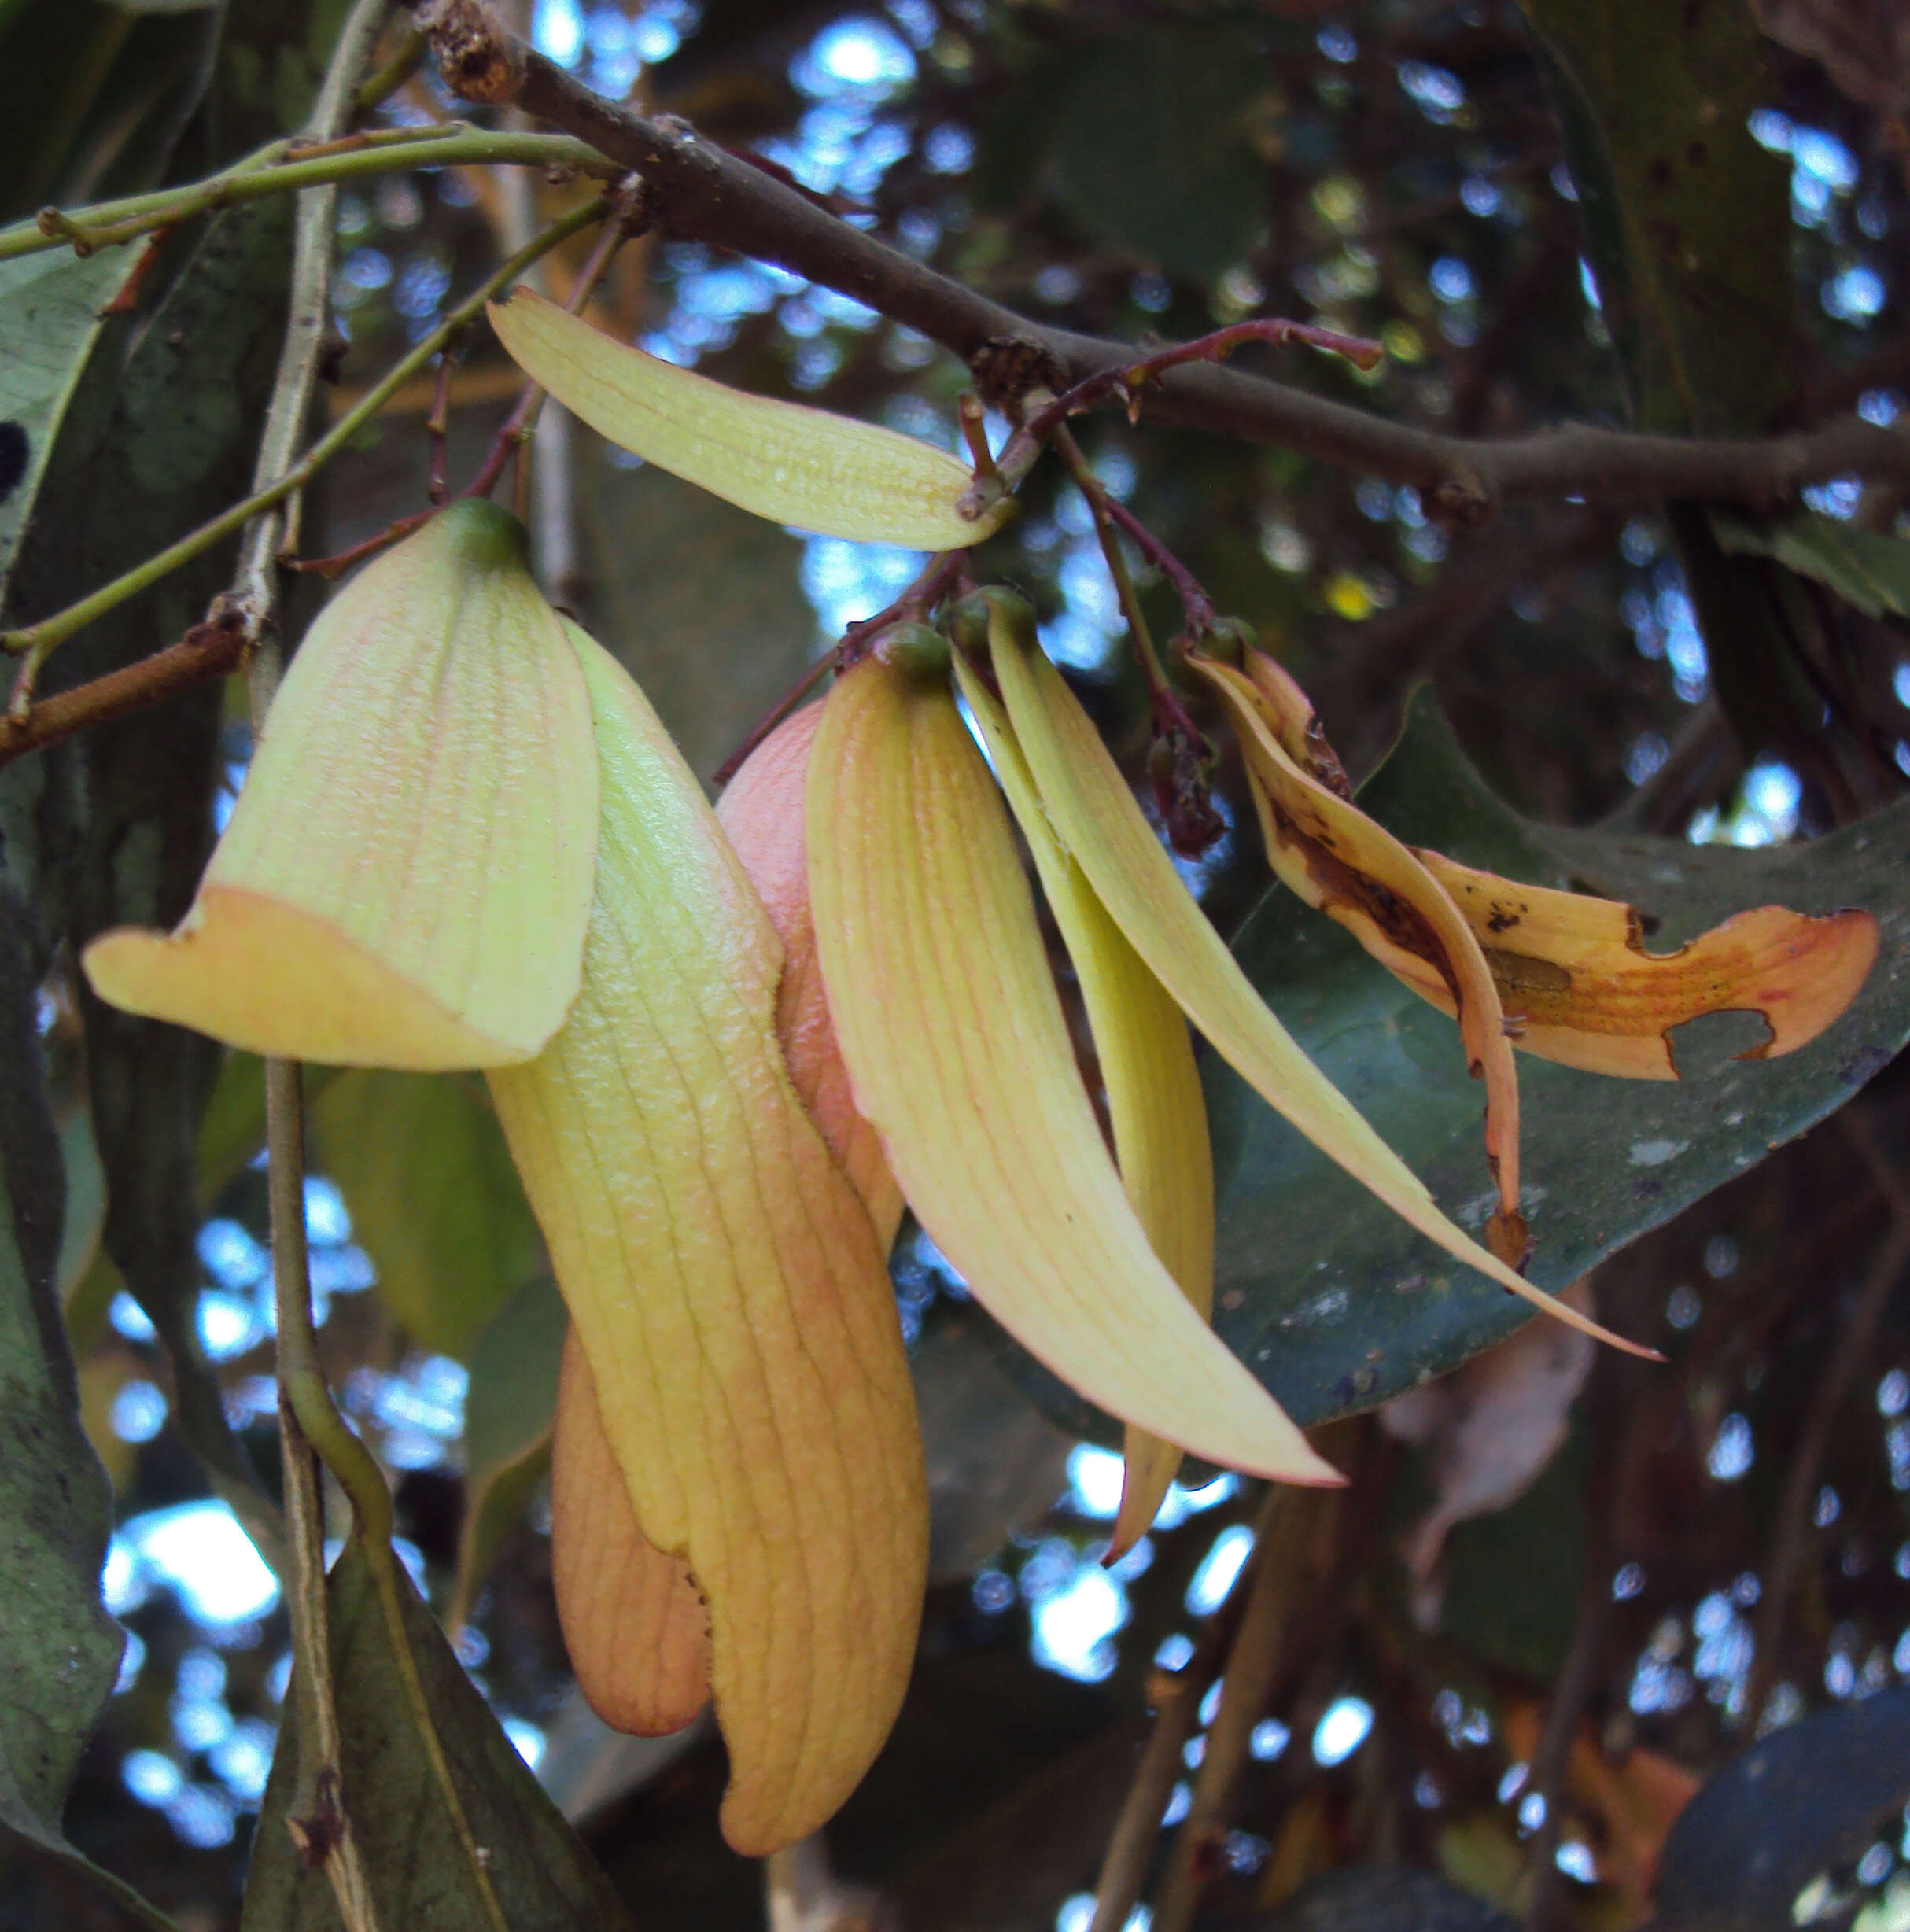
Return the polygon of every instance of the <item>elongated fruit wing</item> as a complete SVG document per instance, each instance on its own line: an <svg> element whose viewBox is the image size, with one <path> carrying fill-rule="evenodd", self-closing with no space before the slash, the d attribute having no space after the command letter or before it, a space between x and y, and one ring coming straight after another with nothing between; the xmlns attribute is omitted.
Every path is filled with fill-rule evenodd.
<svg viewBox="0 0 1910 1932"><path fill-rule="evenodd" d="M1211 1332L1151 1248L1104 1145L1075 1061L1005 809L942 673L931 677L872 656L842 677L831 695L809 765L809 875L817 939L831 1014L859 1110L876 1125L895 1174L922 1223L986 1307L1054 1371L1117 1418L1227 1466L1298 1480L1336 1480L1278 1407Z"/></svg>
<svg viewBox="0 0 1910 1932"><path fill-rule="evenodd" d="M566 1340L552 1455L551 1501L554 1585L561 1624L579 1686L597 1715L615 1728L648 1735L680 1728L708 1702L710 1664L706 1616L686 1564L656 1548L642 1532L605 1432L589 1370L574 1333ZM754 751L723 795L716 812L780 940L784 961L777 1002L777 1034L793 1085L830 1150L867 1207L883 1251L892 1244L903 1204L872 1128L855 1112L830 1022L815 948L806 871L803 791L807 759L822 710L816 705L791 715Z"/></svg>
<svg viewBox="0 0 1910 1932"><path fill-rule="evenodd" d="M1486 1154L1500 1197L1488 1241L1495 1254L1517 1264L1526 1252L1526 1229L1519 1210L1519 1101L1517 1073L1498 986L1473 928L1414 854L1343 796L1307 771L1290 754L1292 733L1279 733L1280 717L1248 677L1226 666L1195 656L1189 663L1219 694L1234 725L1247 765L1270 865L1299 897L1351 931L1366 950L1390 966L1402 961L1447 988L1447 1007L1458 1018L1471 1072L1485 1084Z"/></svg>
<svg viewBox="0 0 1910 1932"><path fill-rule="evenodd" d="M1182 881L1086 713L1038 646L1031 613L1018 598L990 592L988 631L993 664L1012 720L1053 823L1124 933L1215 1048L1281 1115L1410 1225L1458 1258L1561 1320L1635 1353L1650 1355L1538 1289L1473 1240L1440 1211L1428 1190L1296 1044L1260 999Z"/></svg>
<svg viewBox="0 0 1910 1932"><path fill-rule="evenodd" d="M607 440L755 514L821 534L933 551L968 548L994 533L1014 511L1005 497L971 522L956 507L972 477L957 459L913 437L826 411L741 392L624 344L522 287L489 312L500 341L525 373Z"/></svg>
<svg viewBox="0 0 1910 1932"><path fill-rule="evenodd" d="M1676 1078L1671 1032L1686 1020L1712 1012L1752 1010L1764 1018L1770 1037L1740 1057L1778 1057L1809 1043L1844 1012L1864 984L1878 952L1875 918L1860 909L1811 916L1772 905L1744 911L1667 954L1646 951L1636 909L1617 901L1522 884L1424 850L1418 855L1474 928L1499 986L1515 1044L1526 1052L1588 1071L1638 1078ZM1414 975L1407 962L1386 961L1404 982L1439 1005L1438 991Z"/></svg>
<svg viewBox="0 0 1910 1932"><path fill-rule="evenodd" d="M581 991L565 1027L536 1062L492 1075L492 1092L590 1366L603 1421L644 1535L686 1564L709 1609L712 1691L732 1761L723 1828L738 1850L759 1855L811 1831L839 1806L888 1734L912 1665L926 1559L926 1495L909 1377L883 1251L869 1219L791 1086L774 1028L780 947L739 861L678 754L640 694L608 654L573 629L593 705L602 768L603 838Z"/></svg>
<svg viewBox="0 0 1910 1932"><path fill-rule="evenodd" d="M595 1714L613 1728L642 1736L671 1733L689 1724L710 1702L710 1650L707 1616L687 1564L652 1544L637 1522L621 1467L606 1432L588 1362L574 1329L566 1340L561 1367L551 1460L551 1497L553 1584L565 1644L579 1688Z"/></svg>
<svg viewBox="0 0 1910 1932"><path fill-rule="evenodd" d="M186 918L171 935L123 927L87 947L83 965L101 997L127 1010L175 1022L263 1053L330 1063L430 1070L496 1066L531 1059L557 1030L577 993L597 846L598 780L588 702L576 655L529 573L521 525L487 502L457 503L365 570L334 598L308 634L278 694L230 821Z"/></svg>
<svg viewBox="0 0 1910 1932"><path fill-rule="evenodd" d="M1080 983L1107 1101L1122 1183L1153 1249L1199 1314L1210 1318L1213 1300L1214 1174L1204 1100L1185 1016L1106 913L1080 869L1053 832L1000 701L960 655L954 661L959 685L987 747L990 762L1034 857L1043 889ZM1130 1425L1126 1432L1123 1491L1107 1558L1117 1561L1150 1526L1182 1463L1179 1447Z"/></svg>

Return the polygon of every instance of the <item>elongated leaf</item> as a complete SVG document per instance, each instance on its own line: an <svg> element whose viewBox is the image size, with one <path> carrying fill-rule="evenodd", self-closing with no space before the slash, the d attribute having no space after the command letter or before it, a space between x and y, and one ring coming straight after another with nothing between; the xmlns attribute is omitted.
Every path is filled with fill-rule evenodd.
<svg viewBox="0 0 1910 1932"><path fill-rule="evenodd" d="M1560 126L1584 235L1585 251L1638 427L1664 433L1761 436L1790 396L1796 378L1789 164L1763 149L1749 132L1752 114L1772 97L1772 83L1753 9L1734 3L1665 6L1657 0L1521 0ZM1794 758L1822 750L1822 701L1809 679L1783 601L1785 572L1721 551L1702 506L1673 502L1666 509L1721 706L1747 754L1769 746Z"/></svg>
<svg viewBox="0 0 1910 1932"><path fill-rule="evenodd" d="M1545 66L1562 124L1604 315L1623 362L1641 427L1722 434L1759 432L1786 398L1792 377L1788 166L1760 146L1749 131L1747 116L1768 96L1769 79L1751 10L1726 4L1665 8L1654 0L1520 0Z"/></svg>
<svg viewBox="0 0 1910 1932"><path fill-rule="evenodd" d="M341 1789L382 1926L415 1932L466 1932L498 1923L426 1753L398 1653L361 1546L351 1539L326 1581L326 1602L334 1687L342 1742ZM631 1922L609 1882L550 1801L463 1670L400 1567L404 1634L489 1889L511 1932L629 1932ZM253 1849L241 1922L245 1932L338 1932L340 1917L325 1873L301 1856L286 1827L300 1742L290 1698Z"/></svg>
<svg viewBox="0 0 1910 1932"><path fill-rule="evenodd" d="M723 1823L732 1845L756 1853L801 1836L834 1812L887 1735L913 1658L925 1558L926 1508L912 1396L893 1297L875 1230L791 1088L773 1028L779 947L744 874L688 772L633 684L597 646L573 631L595 712L605 819L582 992L566 1024L539 1061L492 1075L493 1093L593 1373L603 1419L644 1533L663 1550L685 1558L710 1609L713 1689L732 1767Z"/></svg>
<svg viewBox="0 0 1910 1932"><path fill-rule="evenodd" d="M352 1215L356 1237L378 1268L379 1296L420 1346L463 1359L485 1325L541 1263L541 1244L495 1114L482 1086L459 1078L353 1067L342 1071L315 1097L309 1110L313 1164L339 1185Z"/></svg>
<svg viewBox="0 0 1910 1932"><path fill-rule="evenodd" d="M264 205L219 216L162 259L164 296L128 338L105 329L65 419L8 587L11 618L35 617L137 563L243 492L249 477L256 420L282 323L292 210ZM271 1547L275 1514L232 1429L195 1324L199 1269L193 1135L219 1056L208 1042L105 1006L79 986L94 1135L108 1184L105 1248L167 1348L179 1429L249 1528ZM76 952L103 928L126 922L168 925L186 911L211 845L222 692L209 685L105 726L35 758L83 792L85 828L74 854L65 931ZM118 669L175 640L230 579L231 549L223 547L80 632L50 662L42 688L52 690ZM284 30L297 24L303 9L287 9Z"/></svg>
<svg viewBox="0 0 1910 1932"><path fill-rule="evenodd" d="M1683 1081L1622 1082L1533 1059L1523 1064L1525 1208L1540 1237L1532 1271L1542 1286L1559 1290L1639 1234L1660 1225L1840 1105L1910 1039L1910 805L1809 845L1747 852L1600 831L1565 831L1521 820L1485 789L1425 695L1410 708L1407 736L1360 795L1366 809L1404 841L1557 889L1573 883L1635 905L1657 945L1672 946L1745 904L1777 899L1812 913L1859 905L1878 918L1879 961L1847 1013L1806 1048L1780 1060L1727 1058L1763 1031L1756 1019L1723 1016L1699 1020L1676 1037ZM1371 1406L1475 1354L1526 1318L1495 1286L1455 1270L1403 1225L1371 1213L1357 1185L1286 1130L1230 1069L1208 1062L1207 1075L1219 1183L1217 1329L1296 1415L1307 1423ZM1327 1073L1473 1226L1490 1213L1492 1196L1475 1191L1479 1095L1452 1027L1328 921L1298 920L1282 887L1249 917L1233 943L1241 964Z"/></svg>
<svg viewBox="0 0 1910 1932"><path fill-rule="evenodd" d="M1710 515L1711 529L1727 553L1768 557L1828 587L1871 618L1910 616L1910 544L1897 536L1801 511L1761 527L1727 512L1714 510Z"/></svg>
<svg viewBox="0 0 1910 1932"><path fill-rule="evenodd" d="M39 490L56 438L102 326L99 314L125 279L127 264L113 251L78 258L63 250L0 262L0 595Z"/></svg>
<svg viewBox="0 0 1910 1932"><path fill-rule="evenodd" d="M73 1856L59 1822L76 1766L113 1686L124 1639L99 1602L98 1582L111 1519L105 1476L80 1426L74 1370L52 1288L61 1237L62 1182L60 1151L45 1093L33 1019L35 975L25 909L11 889L0 885L0 1524L4 1524L6 1561L0 1563L0 1824L61 1856Z"/></svg>
<svg viewBox="0 0 1910 1932"><path fill-rule="evenodd" d="M555 1031L577 991L595 850L596 783L587 704L574 659L527 570L522 526L488 503L457 503L356 577L327 607L281 687L238 805L188 916L170 936L126 929L94 941L83 960L95 991L116 1007L185 1024L254 1051L332 1063L437 1070L512 1063L531 1057Z"/></svg>
<svg viewBox="0 0 1910 1932"><path fill-rule="evenodd" d="M1213 1296L1213 1170L1204 1100L1185 1020L1176 1005L1123 936L1053 831L1005 713L993 693L959 655L954 662L961 690L980 728L994 769L1027 841L1047 899L1081 984L1107 1098L1122 1184L1156 1254L1202 1318L1211 1316ZM1117 1559L1149 1528L1182 1463L1178 1447L1130 1425L1126 1432L1123 1491L1108 1554Z"/></svg>
<svg viewBox="0 0 1910 1932"><path fill-rule="evenodd" d="M562 1299L548 1276L541 1276L522 1287L489 1322L470 1352L465 1415L465 1482L455 1599L446 1620L454 1629L463 1624L502 1543L549 1468L561 1359L569 1322Z"/></svg>
<svg viewBox="0 0 1910 1932"><path fill-rule="evenodd" d="M1035 642L1031 614L1017 599L990 598L992 659L1013 722L1055 826L1128 938L1215 1049L1284 1117L1410 1225L1488 1278L1575 1327L1636 1352L1645 1353L1535 1287L1468 1236L1440 1211L1428 1189L1298 1046L1257 994L1182 882L1086 714Z"/></svg>
<svg viewBox="0 0 1910 1932"><path fill-rule="evenodd" d="M1458 1017L1469 1067L1486 1088L1486 1154L1500 1201L1488 1232L1492 1252L1516 1266L1524 1257L1528 1233L1519 1210L1519 1123L1517 1078L1499 992L1479 940L1439 880L1410 851L1294 758L1293 743L1306 747L1314 727L1292 716L1295 688L1287 692L1285 743L1274 725L1279 713L1266 688L1291 683L1273 661L1255 652L1247 673L1198 658L1190 661L1221 696L1241 740L1271 866L1304 902L1328 913L1392 969L1441 990L1443 1008Z"/></svg>
<svg viewBox="0 0 1910 1932"><path fill-rule="evenodd" d="M809 766L809 872L818 943L839 1042L860 1108L876 1126L892 1167L924 1226L996 1319L1054 1371L1120 1418L1227 1466L1289 1479L1332 1480L1332 1473L1215 1339L1152 1251L1107 1151L1079 1076L1003 806L942 676L930 679L872 657L841 678L831 697Z"/></svg>
<svg viewBox="0 0 1910 1932"><path fill-rule="evenodd" d="M525 288L489 311L500 340L522 368L584 421L612 441L757 515L823 534L933 551L968 548L994 533L1013 511L1006 499L971 523L955 507L972 477L957 459L911 437L815 409L747 394L621 344Z"/></svg>
<svg viewBox="0 0 1910 1932"><path fill-rule="evenodd" d="M690 1722L707 1702L710 1668L706 1618L686 1565L654 1548L640 1527L607 1439L588 1366L573 1336L566 1345L552 1462L552 1561L559 1613L578 1684L595 1713L614 1727L643 1735L666 1734ZM717 813L784 949L776 1011L777 1037L795 1091L869 1213L879 1247L889 1249L903 1208L872 1128L856 1113L829 1019L815 946L806 878L804 784L808 757L821 713L813 706L786 719L751 754L722 795Z"/></svg>

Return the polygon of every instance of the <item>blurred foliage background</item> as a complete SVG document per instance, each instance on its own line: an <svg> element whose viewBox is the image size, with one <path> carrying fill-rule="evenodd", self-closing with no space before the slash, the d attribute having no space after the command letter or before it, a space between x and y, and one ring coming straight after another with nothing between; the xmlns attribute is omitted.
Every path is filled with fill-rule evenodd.
<svg viewBox="0 0 1910 1932"><path fill-rule="evenodd" d="M1668 1366L1588 1354L1544 1329L1378 1410L1331 1424L1330 1452L1354 1477L1269 1517L1232 1478L1189 1476L1155 1533L1112 1571L1118 1461L1055 1424L1023 1394L985 1319L918 1233L894 1265L916 1352L935 1504L935 1584L902 1724L829 1837L834 1917L872 1908L911 1931L1086 1931L1092 1889L1145 1739L1185 1672L1177 1772L1149 1868L1204 1924L1495 1926L1530 1910L1557 1923L1910 1925L1910 1111L1879 1050L1772 1139L1868 1079L1846 1109L1641 1238L1591 1278L1600 1318L1663 1349ZM1631 31L1646 112L1678 112L1675 35L1646 0L537 0L520 23L549 56L616 97L762 157L846 216L999 300L1045 320L1142 341L1185 337L1250 315L1284 314L1380 341L1381 367L1268 348L1243 362L1398 419L1465 434L1624 421L1652 404L1602 305L1613 285L1589 221L1628 190L1587 164L1558 116L1575 22L1598 11ZM1079 431L1098 475L1197 571L1222 608L1248 619L1317 702L1356 777L1377 765L1429 680L1466 757L1504 800L1532 819L1740 848L1785 846L1888 806L1910 783L1910 635L1888 595L1867 607L1819 580L1726 550L1688 512L1617 514L1576 501L1528 501L1477 531L1448 528L1413 492L1292 453L1088 419ZM364 1072L314 1078L308 1194L323 1343L335 1387L392 1474L403 1554L529 1765L582 1831L646 1928L761 1922L761 1875L721 1846L712 1732L636 1743L604 1731L566 1668L540 1493L562 1313L480 1084ZM204 1416L189 1443L183 1410L210 1389L230 1432L263 1469L276 1461L258 1071L229 1060L167 1171L197 1186L170 1351L101 1241L112 1156L82 1078L79 1022L57 963L41 995L69 1181L61 1279L89 1432L112 1482L107 1606L131 1634L66 1826L188 1929L236 1926L289 1665L278 1587L207 1478ZM1750 433L1852 408L1889 423L1910 394L1910 83L1888 8L1714 0L1673 11L1743 65L1749 164L1719 192L1750 201L1774 182L1779 278L1718 293L1703 331L1716 366L1705 421ZM533 475L533 521L551 591L643 684L702 776L847 624L886 603L918 559L777 531L608 449L551 413ZM295 112L299 63L336 13L15 1L0 8L9 216L204 171ZM635 341L741 385L950 443L963 371L913 333L844 297L690 242L646 238L625 249L599 319ZM432 170L348 190L337 293L336 414L571 186ZM983 576L1036 602L1045 640L1137 765L1146 727L1084 503L1045 465ZM306 551L345 549L425 503L430 383L409 390L331 473ZM43 1861L0 1851L0 1926L116 1924L113 1907ZM481 333L449 386L454 480L474 467L518 386ZM1217 1773L1204 1764L1225 1643L1241 1618L1274 1620L1252 1708ZM1230 831L1194 868L1210 910L1230 931L1267 890L1252 842ZM1809 492L1819 517L1888 536L1903 507L1890 490L1837 481ZM1259 1521L1296 1584L1278 1605L1234 1590ZM1757 571L1775 642L1719 619L1731 572ZM380 110L393 121L462 114L427 72ZM1726 1768L1788 1738L1782 1802ZM226 800L243 776L242 704L216 729ZM1144 578L1162 634L1178 624L1171 592ZM1219 774L1230 828L1247 811L1235 772Z"/></svg>

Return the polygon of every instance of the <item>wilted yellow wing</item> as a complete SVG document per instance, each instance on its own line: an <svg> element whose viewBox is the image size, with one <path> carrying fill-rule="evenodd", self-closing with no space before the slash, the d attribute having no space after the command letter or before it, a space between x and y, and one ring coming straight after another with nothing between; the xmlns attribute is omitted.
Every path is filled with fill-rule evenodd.
<svg viewBox="0 0 1910 1932"><path fill-rule="evenodd" d="M1410 1224L1459 1259L1562 1320L1636 1354L1649 1355L1538 1289L1467 1236L1440 1211L1427 1189L1300 1049L1265 1005L1183 884L1084 711L1038 647L1031 613L1018 599L990 592L988 632L994 666L1016 730L1053 822L1120 927L1210 1042L1270 1105Z"/></svg>
<svg viewBox="0 0 1910 1932"><path fill-rule="evenodd" d="M1519 1210L1519 1101L1516 1071L1497 986L1474 932L1435 878L1412 852L1349 801L1308 772L1289 754L1294 738L1307 749L1307 729L1279 732L1280 715L1249 677L1220 663L1195 655L1187 661L1217 691L1232 720L1244 754L1270 865L1296 894L1351 931L1366 949L1391 967L1401 961L1446 989L1446 1010L1455 1012L1471 1071L1485 1082L1486 1154L1500 1198L1487 1239L1493 1253L1515 1266L1525 1257L1527 1231Z"/></svg>
<svg viewBox="0 0 1910 1932"><path fill-rule="evenodd" d="M1012 500L1000 500L974 522L963 518L956 506L972 476L963 463L917 439L826 411L740 392L614 339L533 292L522 288L489 312L500 341L526 374L607 439L757 515L822 534L934 551L969 548L990 535L1014 512Z"/></svg>
<svg viewBox="0 0 1910 1932"><path fill-rule="evenodd" d="M1211 1318L1213 1296L1214 1179L1205 1104L1185 1017L1119 930L1053 829L1000 702L959 654L954 662L959 686L977 722L994 770L1035 861L1043 890L1080 983L1104 1088L1123 1185L1154 1251L1201 1317ZM1122 1556L1149 1527L1182 1463L1180 1448L1130 1425L1126 1432L1123 1491L1107 1557Z"/></svg>
<svg viewBox="0 0 1910 1932"><path fill-rule="evenodd" d="M1669 954L1647 953L1637 912L1622 902L1531 886L1464 865L1429 850L1415 854L1473 927L1499 989L1511 1038L1521 1049L1585 1070L1639 1079L1677 1078L1669 1032L1683 1021L1713 1011L1756 1010L1765 1020L1772 1037L1742 1057L1779 1056L1807 1043L1844 1012L1866 979L1878 946L1875 919L1859 909L1812 917L1769 906L1739 914ZM1351 795L1303 691L1274 658L1251 650L1244 660L1263 717L1295 763L1329 788ZM1443 975L1403 950L1388 955L1370 943L1367 949L1430 1002L1451 1013L1453 995Z"/></svg>
<svg viewBox="0 0 1910 1932"><path fill-rule="evenodd" d="M1877 923L1869 913L1853 909L1816 917L1769 905L1739 913L1668 954L1646 953L1637 911L1621 902L1519 883L1424 850L1418 854L1477 933L1519 1047L1540 1056L1592 1071L1639 1078L1676 1078L1670 1031L1703 1013L1749 1009L1764 1018L1771 1037L1740 1057L1780 1056L1807 1044L1844 1012L1864 984L1878 951ZM1443 1004L1437 990L1401 962L1387 961L1398 975L1435 1004Z"/></svg>
<svg viewBox="0 0 1910 1932"><path fill-rule="evenodd" d="M537 1062L492 1075L492 1091L592 1371L603 1423L645 1534L687 1564L709 1608L713 1694L732 1761L723 1828L737 1849L756 1856L811 1831L839 1807L887 1737L912 1665L926 1559L926 1495L909 1373L882 1244L791 1088L773 1027L780 948L736 857L654 714L614 660L573 628L594 708L602 766L603 832L581 992L566 1027Z"/></svg>
<svg viewBox="0 0 1910 1932"><path fill-rule="evenodd" d="M809 767L809 872L817 942L839 1041L859 1108L875 1125L912 1208L978 1300L1046 1366L1112 1414L1226 1466L1292 1480L1337 1480L1278 1407L1215 1337L1152 1252L1102 1139L1075 1060L1005 811L942 676L927 679L872 656L843 676L830 696Z"/></svg>
<svg viewBox="0 0 1910 1932"><path fill-rule="evenodd" d="M500 1065L530 1059L555 1032L577 992L597 842L598 780L588 699L576 657L527 570L522 526L488 502L459 503L365 570L332 599L307 637L278 692L233 814L187 916L171 935L124 928L101 935L84 953L87 974L103 1000L257 1052L324 1063L433 1070Z"/></svg>
<svg viewBox="0 0 1910 1932"><path fill-rule="evenodd" d="M578 1684L596 1715L617 1729L649 1735L681 1728L708 1702L710 1670L707 1620L687 1567L644 1537L604 1431L589 1370L573 1333L566 1341L553 1449L551 1489L553 1573L560 1622ZM813 705L787 718L750 757L721 798L716 812L781 942L784 963L777 1005L777 1034L795 1092L868 1211L881 1248L891 1246L904 1204L872 1126L856 1114L828 1018L809 907L804 832L804 772L822 707Z"/></svg>

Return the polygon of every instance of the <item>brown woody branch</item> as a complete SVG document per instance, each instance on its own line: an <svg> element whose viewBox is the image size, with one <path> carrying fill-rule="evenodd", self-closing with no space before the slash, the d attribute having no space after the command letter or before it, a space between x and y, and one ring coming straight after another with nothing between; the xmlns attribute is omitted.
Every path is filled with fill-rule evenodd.
<svg viewBox="0 0 1910 1932"><path fill-rule="evenodd" d="M499 26L480 0L426 0L415 10L448 84L466 100L516 106L573 135L645 179L662 230L763 260L850 297L935 341L966 363L990 401L1008 402L1038 386L1058 393L1090 377L1133 365L1135 346L1038 324L894 249L672 117L651 120L603 98ZM1756 440L1684 439L1569 426L1508 439L1444 437L1223 366L1178 367L1146 392L1145 418L1297 450L1337 466L1418 488L1444 520L1466 525L1485 522L1501 500L1572 496L1616 506L1672 496L1774 507L1794 496L1802 485L1842 474L1910 481L1910 432L1842 415L1813 429Z"/></svg>
<svg viewBox="0 0 1910 1932"><path fill-rule="evenodd" d="M0 765L86 729L103 724L241 666L251 646L251 631L239 607L230 599L220 599L207 621L194 626L175 644L107 675L34 704L22 714L0 716Z"/></svg>

